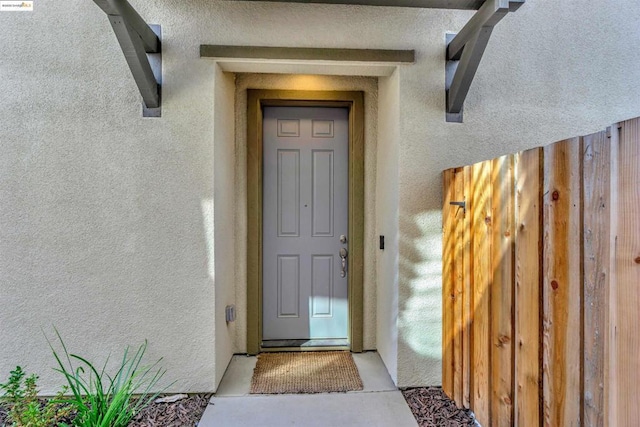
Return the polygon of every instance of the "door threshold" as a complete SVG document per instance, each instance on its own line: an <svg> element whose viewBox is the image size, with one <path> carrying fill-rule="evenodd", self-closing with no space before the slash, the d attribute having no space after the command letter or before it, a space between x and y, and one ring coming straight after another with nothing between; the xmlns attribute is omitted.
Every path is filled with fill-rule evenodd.
<svg viewBox="0 0 640 427"><path fill-rule="evenodd" d="M261 345L262 351L282 351L286 349L290 351L298 349L303 351L319 349L324 350L337 349L346 350L350 349L349 341L346 339L304 339L302 340L268 340L262 341Z"/></svg>

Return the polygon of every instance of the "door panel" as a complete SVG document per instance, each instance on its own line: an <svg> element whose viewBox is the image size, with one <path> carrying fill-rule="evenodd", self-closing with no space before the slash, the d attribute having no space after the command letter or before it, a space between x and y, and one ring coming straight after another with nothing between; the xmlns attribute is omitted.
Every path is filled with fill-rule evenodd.
<svg viewBox="0 0 640 427"><path fill-rule="evenodd" d="M278 300L278 317L299 317L300 311L299 297L300 291L300 263L299 256L293 255L278 255L278 262L277 290Z"/></svg>
<svg viewBox="0 0 640 427"><path fill-rule="evenodd" d="M333 160L334 152L327 150L312 150L312 163L313 167L312 178L312 236L317 237L322 236L333 237L334 203L334 192L333 179L334 175Z"/></svg>
<svg viewBox="0 0 640 427"><path fill-rule="evenodd" d="M312 317L332 317L332 301L334 282L333 272L334 260L334 255L314 255L312 261L312 273L311 277L312 287Z"/></svg>
<svg viewBox="0 0 640 427"><path fill-rule="evenodd" d="M278 210L278 237L299 237L300 217L300 150L278 150L278 169L277 173L278 177L277 188Z"/></svg>
<svg viewBox="0 0 640 427"><path fill-rule="evenodd" d="M340 235L348 235L348 110L343 108L265 107L263 117L263 340L347 339L348 326L347 278L341 276L342 264L338 251L349 246L340 242Z"/></svg>

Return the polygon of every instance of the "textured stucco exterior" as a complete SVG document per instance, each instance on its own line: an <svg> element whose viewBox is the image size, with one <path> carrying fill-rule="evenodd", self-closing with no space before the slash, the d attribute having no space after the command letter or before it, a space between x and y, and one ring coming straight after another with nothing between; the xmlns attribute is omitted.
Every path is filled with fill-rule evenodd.
<svg viewBox="0 0 640 427"><path fill-rule="evenodd" d="M393 380L397 385L398 375L397 353L398 347L398 286L399 274L398 270L399 216L398 196L399 156L400 135L399 126L400 121L399 90L399 70L391 76L379 78L379 107L377 172L376 205L376 227L380 235L385 236L385 249L378 252L377 265L377 326L377 349ZM434 324L433 329L438 327Z"/></svg>
<svg viewBox="0 0 640 427"><path fill-rule="evenodd" d="M295 77L224 74L215 61L198 57L199 44L395 49L416 49L416 64L398 67L392 76L378 78L375 103L375 80L337 77L321 79L321 87L360 89L369 94L367 131L376 149L367 153L367 273L365 346L376 346L399 387L440 383L441 285L441 170L598 130L618 120L640 115L640 3L636 1L531 0L496 26L465 105L464 124L444 122L444 33L461 29L473 12L349 6L194 0L178 2L130 0L148 22L163 25L163 103L161 119L142 119L137 91L104 13L90 0L38 0L34 12L0 13L0 377L18 364L40 374L44 393L60 385L42 329L50 336L54 324L74 351L99 361L147 338L150 358L163 357L176 391L214 391L232 352L244 349L242 318L228 326L224 321L224 305L235 304L243 314L243 237L235 212L242 209L241 92L254 83L266 88L294 88ZM372 247L380 233L388 237L384 253Z"/></svg>

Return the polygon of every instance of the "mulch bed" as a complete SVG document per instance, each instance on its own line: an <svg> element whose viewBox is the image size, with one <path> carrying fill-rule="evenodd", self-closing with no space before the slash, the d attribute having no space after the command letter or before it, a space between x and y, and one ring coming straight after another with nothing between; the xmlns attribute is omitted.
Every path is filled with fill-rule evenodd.
<svg viewBox="0 0 640 427"><path fill-rule="evenodd" d="M129 427L192 427L197 426L211 398L211 394L195 394L173 403L153 403L146 408L129 423Z"/></svg>
<svg viewBox="0 0 640 427"><path fill-rule="evenodd" d="M476 426L474 418L469 410L457 408L454 402L448 398L440 387L428 387L424 388L414 388L403 390L402 392L406 401L418 423L422 427L443 427Z"/></svg>
<svg viewBox="0 0 640 427"><path fill-rule="evenodd" d="M203 414L211 398L211 394L194 394L173 403L153 403L146 408L129 423L129 427L192 427L196 426ZM6 412L7 408L0 405L0 426L5 426L6 422Z"/></svg>

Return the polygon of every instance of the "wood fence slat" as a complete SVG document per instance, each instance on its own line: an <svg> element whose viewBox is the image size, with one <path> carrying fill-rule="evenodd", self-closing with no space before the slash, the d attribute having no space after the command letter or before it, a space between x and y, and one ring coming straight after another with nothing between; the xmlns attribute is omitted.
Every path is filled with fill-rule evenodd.
<svg viewBox="0 0 640 427"><path fill-rule="evenodd" d="M453 290L455 278L453 274L455 240L455 235L451 232L455 219L455 211L449 202L453 200L455 172L452 168L443 172L443 247L443 270L442 274L443 288L443 335L442 350L443 354L442 363L442 384L443 390L448 397L453 397L454 388L453 381L453 366L455 358L453 343L453 336L455 332L454 325L454 315Z"/></svg>
<svg viewBox="0 0 640 427"><path fill-rule="evenodd" d="M605 427L618 427L617 415L617 373L616 362L617 336L616 332L617 314L617 296L616 253L618 210L618 163L621 125L616 124L610 128L610 155L611 159L610 168L610 207L610 228L611 232L609 238L609 266L610 270L609 279L610 284L607 299L605 323L605 379L604 383L605 391L605 415Z"/></svg>
<svg viewBox="0 0 640 427"><path fill-rule="evenodd" d="M583 253L584 287L583 320L584 324L583 395L584 404L583 411L583 425L588 426L602 426L604 422L604 393L605 319L607 299L607 292L609 288L610 200L610 146L607 136L608 132L604 131L583 137L583 222Z"/></svg>
<svg viewBox="0 0 640 427"><path fill-rule="evenodd" d="M472 350L472 334L473 332L471 327L473 320L472 302L473 300L471 266L472 255L471 246L471 213L469 209L472 192L472 170L471 166L465 166L462 173L463 177L463 190L467 204L467 211L463 223L463 306L462 353L463 375L463 405L466 409L471 407L471 392L473 377Z"/></svg>
<svg viewBox="0 0 640 427"><path fill-rule="evenodd" d="M451 231L454 224L455 217L452 213L453 209L449 203L452 199L453 193L455 191L454 182L455 172L452 168L442 172L442 193L443 197L442 210L442 247L444 255L442 261L442 389L448 397L453 397L453 364L455 360L455 356L453 350L453 335L455 334L453 312L453 290L455 278L453 274L454 258L455 236Z"/></svg>
<svg viewBox="0 0 640 427"><path fill-rule="evenodd" d="M451 232L455 233L453 277L454 277L454 291L455 295L454 306L454 322L455 334L453 338L454 355L453 376L453 397L458 407L463 407L464 403L463 394L464 385L463 344L464 326L463 319L464 271L464 248L465 236L464 232L465 216L465 209L458 207L455 210L455 223ZM465 201L465 196L464 169L457 169L454 178L454 193L455 201Z"/></svg>
<svg viewBox="0 0 640 427"><path fill-rule="evenodd" d="M543 248L543 390L544 424L548 426L581 426L581 370L582 322L581 309L582 301L581 258L581 154L580 140L576 138L563 141L544 147Z"/></svg>
<svg viewBox="0 0 640 427"><path fill-rule="evenodd" d="M542 162L542 149L538 148L519 153L515 158L516 195L515 270L516 281L514 309L515 325L515 368L514 425L521 427L533 427L541 425L540 353L541 270L540 245L542 210L542 178L541 174Z"/></svg>
<svg viewBox="0 0 640 427"><path fill-rule="evenodd" d="M614 410L617 414L617 425L622 427L639 425L640 411L639 397L640 393L640 314L640 215L638 211L640 204L640 193L638 189L640 185L640 118L621 123L619 144L617 148L616 169L617 193L616 204L612 206L612 216L615 216L615 242L614 252L615 285L614 315L616 336L613 345L613 360L616 382L612 384L615 389Z"/></svg>
<svg viewBox="0 0 640 427"><path fill-rule="evenodd" d="M491 181L492 191L492 212L491 219L492 229L491 270L493 274L490 293L491 321L491 364L491 417L493 426L511 426L513 422L513 393L512 389L513 371L513 320L512 316L513 302L514 270L513 246L514 232L514 196L513 155L498 157L492 161Z"/></svg>
<svg viewBox="0 0 640 427"><path fill-rule="evenodd" d="M472 200L470 206L472 218L472 258L473 292L472 355L473 362L472 384L472 408L479 423L483 425L491 425L490 412L490 307L491 261L491 162L487 161L473 165L472 170Z"/></svg>

